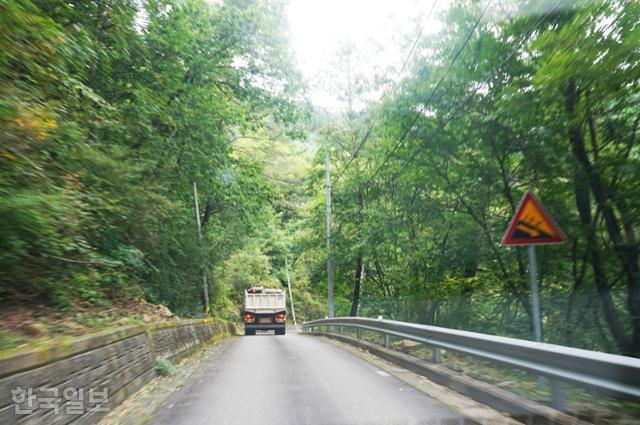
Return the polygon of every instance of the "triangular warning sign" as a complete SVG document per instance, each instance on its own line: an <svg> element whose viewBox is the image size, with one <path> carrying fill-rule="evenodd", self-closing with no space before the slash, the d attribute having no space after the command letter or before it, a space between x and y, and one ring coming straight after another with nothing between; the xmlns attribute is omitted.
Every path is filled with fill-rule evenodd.
<svg viewBox="0 0 640 425"><path fill-rule="evenodd" d="M514 217L511 222L501 242L504 245L523 245L546 244L556 244L566 242L566 237L562 231L532 192L528 191L522 199Z"/></svg>

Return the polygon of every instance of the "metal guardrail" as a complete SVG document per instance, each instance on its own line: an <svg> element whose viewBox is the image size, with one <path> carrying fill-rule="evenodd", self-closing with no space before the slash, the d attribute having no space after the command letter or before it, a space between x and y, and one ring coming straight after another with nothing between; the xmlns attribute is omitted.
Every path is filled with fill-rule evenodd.
<svg viewBox="0 0 640 425"><path fill-rule="evenodd" d="M346 317L311 321L302 324L303 331L313 331L323 327L336 327L355 328L359 337L362 330L376 331L383 334L386 348L390 348L390 336L415 341L434 348L433 362L439 363L441 358L440 349L450 350L547 377L551 379L554 396L554 407L560 408L564 405L561 382L567 382L586 389L595 390L613 397L640 400L640 359L550 344L505 337L391 320Z"/></svg>

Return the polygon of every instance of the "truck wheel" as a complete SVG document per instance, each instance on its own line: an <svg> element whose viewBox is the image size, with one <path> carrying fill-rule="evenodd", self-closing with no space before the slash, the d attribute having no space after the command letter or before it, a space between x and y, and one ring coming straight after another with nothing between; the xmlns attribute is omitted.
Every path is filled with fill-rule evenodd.
<svg viewBox="0 0 640 425"><path fill-rule="evenodd" d="M276 329L275 332L276 335L285 335L285 329Z"/></svg>
<svg viewBox="0 0 640 425"><path fill-rule="evenodd" d="M255 329L245 329L245 336L252 336L256 334L256 333Z"/></svg>

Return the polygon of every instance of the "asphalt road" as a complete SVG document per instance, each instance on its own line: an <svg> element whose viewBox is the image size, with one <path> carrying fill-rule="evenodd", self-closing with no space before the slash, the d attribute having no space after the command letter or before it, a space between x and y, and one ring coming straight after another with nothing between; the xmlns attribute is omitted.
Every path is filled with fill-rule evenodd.
<svg viewBox="0 0 640 425"><path fill-rule="evenodd" d="M240 337L216 359L203 362L201 373L196 372L185 386L170 397L156 413L149 423L166 425L231 424L253 425L352 424L383 424L387 425L416 424L464 424L461 416L394 377L348 352L316 338L288 332L286 336L267 334Z"/></svg>

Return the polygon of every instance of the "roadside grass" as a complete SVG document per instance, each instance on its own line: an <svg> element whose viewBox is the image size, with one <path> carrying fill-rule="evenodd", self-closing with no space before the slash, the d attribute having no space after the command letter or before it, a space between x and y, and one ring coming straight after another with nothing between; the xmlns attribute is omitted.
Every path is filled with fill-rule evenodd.
<svg viewBox="0 0 640 425"><path fill-rule="evenodd" d="M9 348L17 346L25 342L25 337L12 335L6 331L0 329L0 347L9 347Z"/></svg>

